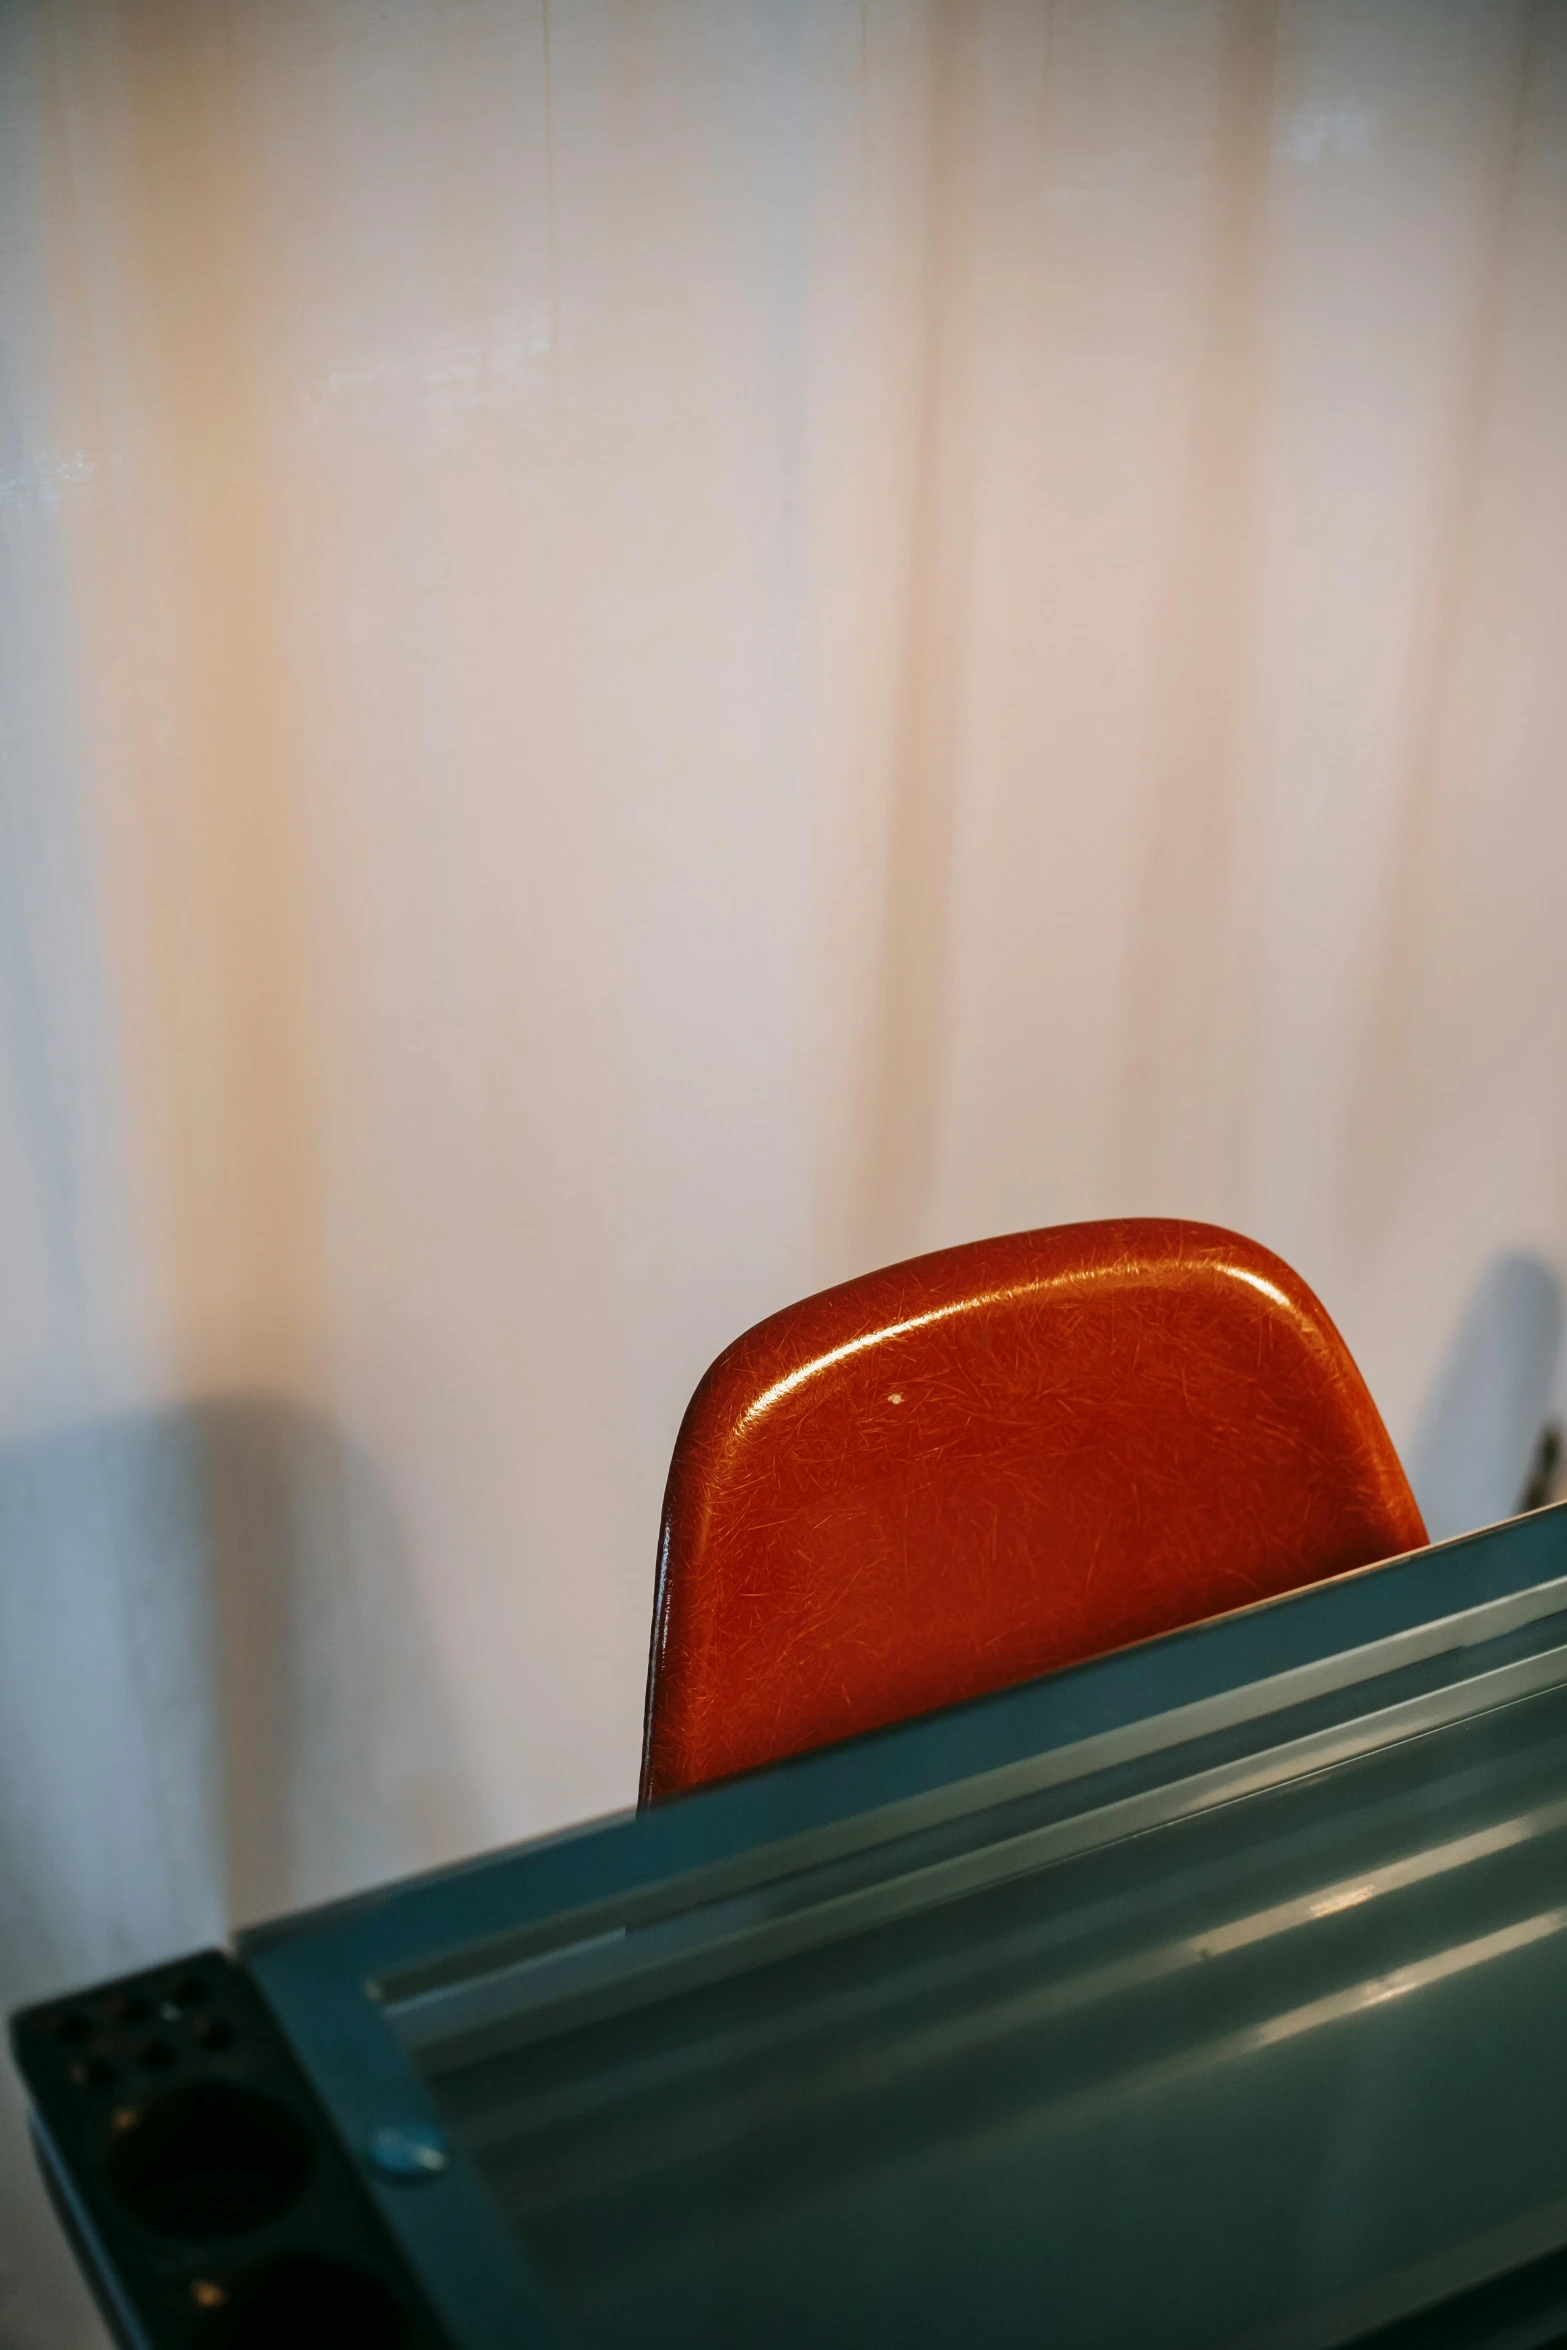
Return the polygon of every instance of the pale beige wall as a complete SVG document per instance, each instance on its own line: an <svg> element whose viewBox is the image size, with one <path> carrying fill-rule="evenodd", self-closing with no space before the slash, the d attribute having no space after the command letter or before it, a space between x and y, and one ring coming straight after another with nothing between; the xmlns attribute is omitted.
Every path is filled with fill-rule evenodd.
<svg viewBox="0 0 1567 2350"><path fill-rule="evenodd" d="M14 1996L255 1914L627 1800L632 1794L659 1486L683 1399L712 1352L763 1311L876 1260L997 1229L1129 1210L1189 1213L1243 1226L1296 1262L1340 1319L1402 1439L1478 1267L1498 1247L1566 1252L1567 746L1567 15L1495 0L868 0L551 0L12 0L0 16L0 789L0 1520L9 1730L1 1729Z"/></svg>

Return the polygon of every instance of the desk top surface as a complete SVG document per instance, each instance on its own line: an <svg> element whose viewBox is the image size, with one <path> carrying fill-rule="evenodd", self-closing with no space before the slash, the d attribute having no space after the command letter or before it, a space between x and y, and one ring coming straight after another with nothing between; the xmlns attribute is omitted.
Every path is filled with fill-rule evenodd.
<svg viewBox="0 0 1567 2350"><path fill-rule="evenodd" d="M380 2197L457 2342L515 2342L518 2312L559 2343L952 2340L1065 2343L1341 2342L1567 2241L1567 1732L1567 1511L1549 1511L647 1812L608 1821L249 1936L241 1953L353 2145L390 2117L441 2136L455 2158L430 2186Z"/></svg>
<svg viewBox="0 0 1567 2350"><path fill-rule="evenodd" d="M1567 1507L1552 1509L653 1809L600 1822L251 1932L239 1967L290 2051L453 2350L869 2342L1300 2350L1369 2339L1441 2304L1452 2343L1500 2341L1484 2297L1567 2248ZM67 2118L56 2169L91 2169ZM399 2174L386 2137L432 2155ZM55 2091L31 2071L46 2140ZM90 2235L98 2183L81 2179L80 2216Z"/></svg>

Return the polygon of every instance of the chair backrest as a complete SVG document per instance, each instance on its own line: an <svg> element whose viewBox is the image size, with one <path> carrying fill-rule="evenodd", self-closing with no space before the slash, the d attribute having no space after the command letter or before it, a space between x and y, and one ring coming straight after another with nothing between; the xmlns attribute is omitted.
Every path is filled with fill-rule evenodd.
<svg viewBox="0 0 1567 2350"><path fill-rule="evenodd" d="M1210 1225L1127 1219L1049 1229L944 1250L849 1281L762 1321L719 1356L692 1397L674 1451L663 1513L641 1789L644 1802L989 1690L1422 1545L1426 1531L1390 1440L1346 1347L1311 1291L1270 1251Z"/></svg>

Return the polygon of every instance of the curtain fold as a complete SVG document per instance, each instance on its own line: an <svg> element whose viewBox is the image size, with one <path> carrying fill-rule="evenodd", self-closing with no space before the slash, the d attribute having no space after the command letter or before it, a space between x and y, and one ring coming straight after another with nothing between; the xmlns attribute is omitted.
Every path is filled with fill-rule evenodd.
<svg viewBox="0 0 1567 2350"><path fill-rule="evenodd" d="M287 1907L632 1799L661 1481L684 1400L713 1353L769 1309L881 1260L992 1231L1140 1211L1234 1223L1294 1261L1339 1320L1400 1442L1410 1441L1477 1276L1497 1252L1566 1258L1567 470L1567 8L1551 0L9 0L0 28L0 1989L8 2005ZM0 2338L31 2350L97 2339L31 2187L14 2098L0 2115Z"/></svg>

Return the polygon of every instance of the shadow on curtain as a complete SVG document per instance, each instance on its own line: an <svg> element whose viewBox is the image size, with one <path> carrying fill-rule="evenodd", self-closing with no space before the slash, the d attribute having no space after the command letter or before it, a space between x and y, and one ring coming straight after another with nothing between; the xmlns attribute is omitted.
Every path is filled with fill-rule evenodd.
<svg viewBox="0 0 1567 2350"><path fill-rule="evenodd" d="M362 1452L317 1415L273 1398L230 1398L53 1431L0 1448L0 2008L226 1935L230 1926L410 1870L431 1847L459 1850L481 1841L449 1699L435 1681L402 1543L381 1482ZM7 2065L0 2088L0 2340L51 2340L47 2304L61 2322L82 2297L32 2171L16 2084Z"/></svg>

